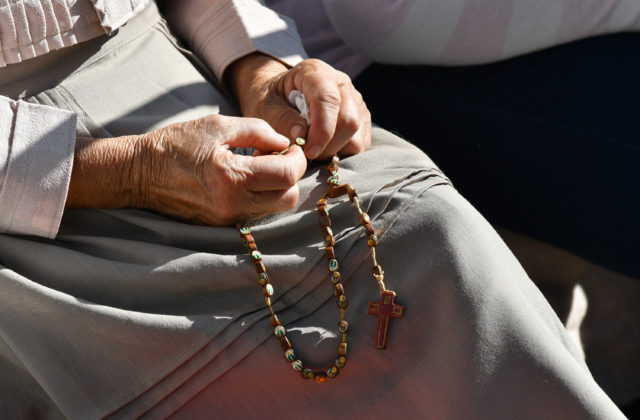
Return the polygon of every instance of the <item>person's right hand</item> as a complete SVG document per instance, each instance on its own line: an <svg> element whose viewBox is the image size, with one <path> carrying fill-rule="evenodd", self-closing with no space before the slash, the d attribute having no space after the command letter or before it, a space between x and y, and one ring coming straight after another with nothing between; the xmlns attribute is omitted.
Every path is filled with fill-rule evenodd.
<svg viewBox="0 0 640 420"><path fill-rule="evenodd" d="M132 207L149 209L188 221L220 226L264 216L270 213L291 209L297 202L299 192L297 182L306 170L306 160L301 149L295 145L285 155L269 155L270 152L284 150L289 144L288 138L277 134L264 120L212 115L201 119L175 124L144 135L104 139L78 139L67 203L67 207L111 208ZM254 157L231 154L229 147L252 147L258 149Z"/></svg>

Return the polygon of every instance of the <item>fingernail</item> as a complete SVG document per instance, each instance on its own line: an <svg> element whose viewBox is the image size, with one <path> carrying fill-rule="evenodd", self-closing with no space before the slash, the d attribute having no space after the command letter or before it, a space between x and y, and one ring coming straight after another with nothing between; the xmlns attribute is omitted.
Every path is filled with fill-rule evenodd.
<svg viewBox="0 0 640 420"><path fill-rule="evenodd" d="M313 159L317 158L321 151L321 150L320 146L316 145L311 145L306 148L307 154L306 152L308 159Z"/></svg>
<svg viewBox="0 0 640 420"><path fill-rule="evenodd" d="M303 132L304 128L302 126L298 125L294 125L291 129L290 132L290 136L292 139L296 139L296 138L301 136Z"/></svg>

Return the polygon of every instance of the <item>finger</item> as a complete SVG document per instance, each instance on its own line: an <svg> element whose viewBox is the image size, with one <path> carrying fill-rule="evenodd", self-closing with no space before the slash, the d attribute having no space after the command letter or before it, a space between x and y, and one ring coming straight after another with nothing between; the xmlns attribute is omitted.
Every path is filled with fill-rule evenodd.
<svg viewBox="0 0 640 420"><path fill-rule="evenodd" d="M362 117L362 122L359 127L358 131L354 134L350 140L338 153L342 156L354 155L365 151L369 149L371 145L371 115L363 101L362 104L360 114Z"/></svg>
<svg viewBox="0 0 640 420"><path fill-rule="evenodd" d="M301 148L293 145L285 155L266 155L249 157L243 156L238 158L243 159L246 170L245 174L244 187L247 191L260 192L289 189L299 181L304 174L306 167L306 160Z"/></svg>
<svg viewBox="0 0 640 420"><path fill-rule="evenodd" d="M308 132L308 126L305 120L297 109L290 105L288 101L282 97L277 95L271 95L265 108L263 117L277 132L289 138L292 144L297 137L306 137Z"/></svg>
<svg viewBox="0 0 640 420"><path fill-rule="evenodd" d="M339 152L350 143L357 141L354 137L359 130L362 123L364 123L365 116L361 114L361 108L356 100L358 98L355 94L359 95L355 89L351 89L354 91L342 95L342 100L335 133L331 141L319 156L321 160Z"/></svg>
<svg viewBox="0 0 640 420"><path fill-rule="evenodd" d="M299 194L299 186L296 184L287 189L270 191L255 192L251 193L250 198L247 203L247 219L255 219L275 212L279 212L289 210L295 206L298 200Z"/></svg>
<svg viewBox="0 0 640 420"><path fill-rule="evenodd" d="M264 120L253 118L246 118L234 117L234 121L227 126L227 130L225 137L225 143L232 147L243 147L254 148L267 153L275 151L280 151L289 146L289 141L286 137L279 134Z"/></svg>
<svg viewBox="0 0 640 420"><path fill-rule="evenodd" d="M332 82L324 80L319 81L318 78L310 78L305 80L304 85L300 89L305 95L309 103L311 123L310 125L305 153L309 159L316 159L328 145L333 138L336 130L341 104L341 96L338 87ZM312 87L306 87L311 83Z"/></svg>

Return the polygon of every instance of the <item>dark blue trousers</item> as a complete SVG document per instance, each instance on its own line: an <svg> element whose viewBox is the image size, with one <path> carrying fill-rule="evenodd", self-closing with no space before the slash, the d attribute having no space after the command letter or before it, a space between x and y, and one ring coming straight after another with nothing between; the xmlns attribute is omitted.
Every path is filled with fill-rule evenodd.
<svg viewBox="0 0 640 420"><path fill-rule="evenodd" d="M640 34L618 34L584 40L494 64L464 67L401 66L373 65L355 80L356 87L362 92L377 124L401 135L424 150L452 180L455 186L492 223L510 228L568 250L606 267L640 279Z"/></svg>

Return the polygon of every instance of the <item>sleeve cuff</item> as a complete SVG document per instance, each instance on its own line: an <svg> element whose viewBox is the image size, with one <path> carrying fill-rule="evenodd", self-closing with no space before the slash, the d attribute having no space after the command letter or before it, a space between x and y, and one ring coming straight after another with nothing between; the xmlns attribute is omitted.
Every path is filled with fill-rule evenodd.
<svg viewBox="0 0 640 420"><path fill-rule="evenodd" d="M307 57L294 22L290 19L279 15L275 12L263 6L257 0L234 0L222 2L215 2L202 16L196 23L194 33L190 41L192 49L209 67L221 81L226 67L239 58L256 51L269 55L290 66L294 66Z"/></svg>
<svg viewBox="0 0 640 420"><path fill-rule="evenodd" d="M75 145L76 115L71 112L47 106L12 100L0 95L0 232L4 233L33 235L54 238L57 233L64 209L71 175Z"/></svg>

